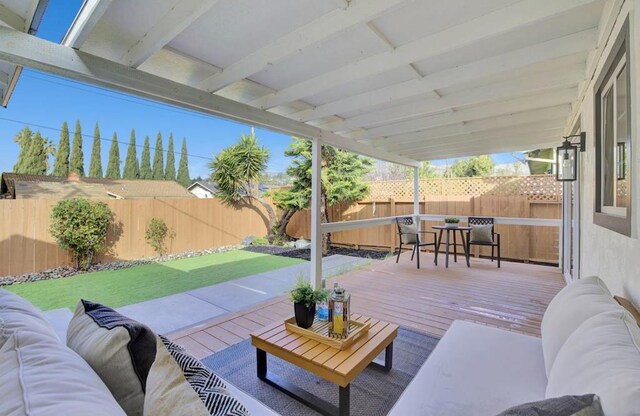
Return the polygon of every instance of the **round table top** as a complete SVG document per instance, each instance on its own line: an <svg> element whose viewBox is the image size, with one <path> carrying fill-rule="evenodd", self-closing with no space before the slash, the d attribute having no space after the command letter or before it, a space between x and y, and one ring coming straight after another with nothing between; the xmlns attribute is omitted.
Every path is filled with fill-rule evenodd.
<svg viewBox="0 0 640 416"><path fill-rule="evenodd" d="M435 225L437 226L432 226L433 229L442 230L462 230L464 231L471 230L471 227L467 226L447 227L443 225Z"/></svg>

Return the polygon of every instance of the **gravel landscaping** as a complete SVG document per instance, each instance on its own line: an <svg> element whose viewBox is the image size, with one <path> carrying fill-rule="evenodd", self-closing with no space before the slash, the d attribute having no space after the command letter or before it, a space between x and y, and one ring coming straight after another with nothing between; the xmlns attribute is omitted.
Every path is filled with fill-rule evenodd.
<svg viewBox="0 0 640 416"><path fill-rule="evenodd" d="M306 260L310 260L310 248L298 249L278 246L264 245L257 245L244 247L244 250L258 253L274 255L300 259ZM384 251L357 249L341 247L332 247L327 255L323 257L334 255L342 255L379 260L385 259L390 255L388 251Z"/></svg>

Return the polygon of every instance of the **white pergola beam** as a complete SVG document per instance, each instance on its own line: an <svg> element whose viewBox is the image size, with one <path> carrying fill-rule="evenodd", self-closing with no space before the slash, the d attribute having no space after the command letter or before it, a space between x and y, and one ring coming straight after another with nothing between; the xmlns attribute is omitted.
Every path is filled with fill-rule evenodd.
<svg viewBox="0 0 640 416"><path fill-rule="evenodd" d="M300 53L306 48L349 28L355 25L366 23L381 15L411 2L410 0L352 0L347 7L338 6L339 8L332 11L293 31L245 57L224 69L221 73L213 75L201 83L200 88L212 92L259 72L269 65L274 64L292 55Z"/></svg>
<svg viewBox="0 0 640 416"><path fill-rule="evenodd" d="M540 142L520 144L511 143L487 147L469 148L462 148L455 151L445 152L435 152L416 155L417 158L424 160L438 160L481 155L506 152L523 151L556 147L558 146L558 140L550 140L546 142Z"/></svg>
<svg viewBox="0 0 640 416"><path fill-rule="evenodd" d="M558 106L507 115L452 125L443 126L412 133L396 136L377 139L369 142L370 144L381 147L388 151L394 151L394 145L414 142L423 140L430 137L439 138L482 131L496 130L504 128L545 121L553 121L554 124L560 119L566 117L570 113L571 105L561 105Z"/></svg>
<svg viewBox="0 0 640 416"><path fill-rule="evenodd" d="M577 88L568 88L547 93L521 97L504 101L465 108L454 112L434 115L405 121L374 128L351 136L357 139L398 135L451 124L466 122L509 114L572 103L577 97Z"/></svg>
<svg viewBox="0 0 640 416"><path fill-rule="evenodd" d="M311 188L311 204L310 208L311 214L311 245L310 264L311 268L310 275L311 284L314 289L320 289L322 286L322 231L321 227L322 219L321 213L322 213L321 189L322 183L322 142L316 139L312 139L311 159L312 161Z"/></svg>
<svg viewBox="0 0 640 416"><path fill-rule="evenodd" d="M371 146L356 142L327 131L212 94L181 84L99 57L7 28L0 26L0 59L18 65L22 65L53 74L143 97L207 114L222 117L300 137L321 139L324 143L382 160L409 166L418 166L419 162L382 151Z"/></svg>
<svg viewBox="0 0 640 416"><path fill-rule="evenodd" d="M270 94L250 104L265 109L284 104L318 94L329 89L357 81L364 78L393 70L399 67L431 58L508 33L568 12L576 8L594 3L601 0L558 0L551 2L542 2L538 0L524 0L430 35L388 51L366 58L283 89L274 94Z"/></svg>
<svg viewBox="0 0 640 416"><path fill-rule="evenodd" d="M426 98L422 100L394 106L366 113L343 120L322 124L321 128L332 131L339 131L353 129L361 127L375 127L389 123L401 121L424 115L441 112L452 108L485 103L552 90L577 86L579 82L584 79L584 64L579 64L558 70L544 71L532 76L479 86L446 95L438 99Z"/></svg>
<svg viewBox="0 0 640 416"><path fill-rule="evenodd" d="M595 46L596 29L590 29L559 38L522 48L492 57L487 58L454 68L430 74L421 79L408 81L352 96L296 113L290 117L303 121L307 121L347 112L360 110L427 93L433 90L450 87L507 72L522 69L540 63L580 53L590 50Z"/></svg>
<svg viewBox="0 0 640 416"><path fill-rule="evenodd" d="M499 136L487 134L471 134L459 139L453 140L446 140L434 142L407 150L399 152L401 154L412 154L421 155L430 152L439 152L457 150L471 148L476 145L488 147L487 143L516 144L526 144L544 142L555 140L561 143L562 132L563 126L555 126L555 128L541 131L530 131L517 134Z"/></svg>
<svg viewBox="0 0 640 416"><path fill-rule="evenodd" d="M214 6L220 0L179 0L175 5L152 26L132 47L127 50L118 61L124 64L136 68L181 33L195 21Z"/></svg>
<svg viewBox="0 0 640 416"><path fill-rule="evenodd" d="M0 22L5 25L16 30L25 32L27 29L25 20L19 15L15 13L7 7L1 4L0 5Z"/></svg>
<svg viewBox="0 0 640 416"><path fill-rule="evenodd" d="M83 3L81 8L63 39L61 43L66 46L78 49L82 46L89 35L108 8L112 1L113 0L85 0Z"/></svg>

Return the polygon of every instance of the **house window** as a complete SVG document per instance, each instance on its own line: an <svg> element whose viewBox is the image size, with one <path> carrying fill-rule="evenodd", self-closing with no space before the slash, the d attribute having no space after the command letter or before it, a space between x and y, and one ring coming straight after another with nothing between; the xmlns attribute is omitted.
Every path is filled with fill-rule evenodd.
<svg viewBox="0 0 640 416"><path fill-rule="evenodd" d="M629 55L629 27L627 19L617 39L596 83L595 103L596 113L596 203L594 217L594 223L626 235L631 235L631 167L629 161L631 149L631 107Z"/></svg>

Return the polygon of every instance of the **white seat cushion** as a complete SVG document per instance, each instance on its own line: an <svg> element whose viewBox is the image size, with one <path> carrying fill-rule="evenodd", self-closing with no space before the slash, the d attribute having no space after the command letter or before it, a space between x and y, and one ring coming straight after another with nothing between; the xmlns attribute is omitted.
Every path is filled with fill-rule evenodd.
<svg viewBox="0 0 640 416"><path fill-rule="evenodd" d="M572 333L585 321L591 317L604 312L621 310L621 308L615 301L603 281L595 276L576 280L564 288L553 298L544 314L541 326L542 344L545 363L545 370L548 377L559 350Z"/></svg>
<svg viewBox="0 0 640 416"><path fill-rule="evenodd" d="M545 375L541 343L540 339L482 325L461 321L455 321L446 333L389 414L394 416L414 415L481 416L494 415L514 405L544 399L547 380Z"/></svg>
<svg viewBox="0 0 640 416"><path fill-rule="evenodd" d="M34 332L20 330L13 333L0 349L0 414L4 416L40 415L91 416L126 416L124 412L101 380L89 366L76 354L55 339L51 339Z"/></svg>
<svg viewBox="0 0 640 416"><path fill-rule="evenodd" d="M567 395L596 393L600 398L604 414L608 416L627 416L638 415L640 411L640 329L632 316L625 310L602 313L587 320L567 339L557 356L549 377L549 381L546 391L547 398Z"/></svg>
<svg viewBox="0 0 640 416"><path fill-rule="evenodd" d="M6 290L0 289L0 347L15 332L19 330L37 333L41 336L59 342L57 335L50 324L41 312L26 300L15 294Z"/></svg>

